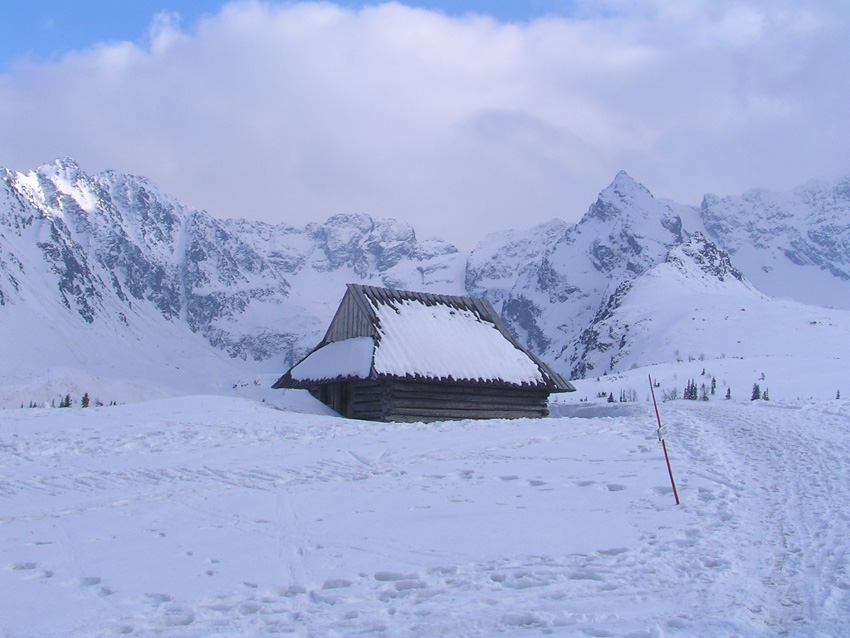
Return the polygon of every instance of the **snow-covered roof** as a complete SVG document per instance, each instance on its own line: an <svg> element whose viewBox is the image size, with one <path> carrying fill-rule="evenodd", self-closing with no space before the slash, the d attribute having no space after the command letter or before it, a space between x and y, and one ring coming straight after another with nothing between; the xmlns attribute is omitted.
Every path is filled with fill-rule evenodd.
<svg viewBox="0 0 850 638"><path fill-rule="evenodd" d="M322 343L277 382L276 387L305 387L343 379L412 378L506 385L543 387L553 391L573 390L572 386L519 344L508 331L490 304L485 300L456 296L437 295L350 284L334 320L346 325L360 325L359 331L344 332L332 325Z"/></svg>
<svg viewBox="0 0 850 638"><path fill-rule="evenodd" d="M374 344L374 340L370 337L357 337L325 344L315 350L307 357L298 364L292 368L290 372L292 379L299 381L314 379L329 379L338 377L349 378L367 378L371 372Z"/></svg>

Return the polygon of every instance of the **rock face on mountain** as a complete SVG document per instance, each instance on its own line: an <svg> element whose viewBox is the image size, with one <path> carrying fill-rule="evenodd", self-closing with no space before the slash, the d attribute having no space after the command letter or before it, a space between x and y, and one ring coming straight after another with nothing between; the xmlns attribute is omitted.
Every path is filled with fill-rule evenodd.
<svg viewBox="0 0 850 638"><path fill-rule="evenodd" d="M217 219L202 211L189 209L144 179L109 171L90 177L71 160L60 160L23 175L0 168L0 322L22 326L38 321L47 326L63 322L155 344L160 331L201 337L209 345L236 359L273 362L277 369L295 362L320 339L348 282L487 297L522 342L562 372L573 377L604 374L635 361L636 338L648 339L641 325L661 325L635 309L640 303L656 303L659 296L645 292L649 284L723 295L740 288L757 295L753 285L768 294L826 306L850 308L850 178L832 186L812 183L786 195L752 191L740 197L706 197L698 209L660 201L624 172L619 173L575 226L556 219L529 230L490 234L467 255L441 239L419 240L410 225L393 220L376 220L364 214L344 214L304 226Z"/></svg>
<svg viewBox="0 0 850 638"><path fill-rule="evenodd" d="M729 254L757 287L769 295L790 298L814 305L850 309L850 178L846 178L833 185L813 181L789 193L773 193L758 189L750 191L741 196L721 198L707 194L702 203L700 213L708 237Z"/></svg>
<svg viewBox="0 0 850 638"><path fill-rule="evenodd" d="M317 339L316 304L334 303L344 288L319 285L322 274L339 273L343 278L417 287L428 286L428 278L441 270L440 258L451 258L458 250L438 240L419 243L411 226L390 220L376 221L365 215L342 215L302 228L214 218L202 211L190 210L143 179L108 171L96 176L86 175L73 161L65 159L24 175L3 170L0 188L0 305L14 305L20 298L23 273L42 270L43 295L57 294L65 308L87 323L133 322L140 314L184 325L233 357L261 360L281 355L290 364ZM290 280L301 281L304 287L294 292Z"/></svg>
<svg viewBox="0 0 850 638"><path fill-rule="evenodd" d="M850 320L846 312L770 297L757 290L732 263L728 255L697 231L689 241L671 250L666 260L621 287L581 336L589 334L593 337L582 340L595 345L583 353L579 364L587 367L591 374L622 372L632 368L675 361L717 360L727 358L756 359L767 356L775 360L809 358L816 361L834 358L836 345L845 343Z"/></svg>
<svg viewBox="0 0 850 638"><path fill-rule="evenodd" d="M680 352L694 348L689 339L671 339L669 343L652 338L651 334L669 331L669 325L695 318L702 308L710 308L721 297L765 299L732 264L727 253L720 250L698 230L688 241L672 248L664 260L654 265L641 277L623 281L606 301L578 338L579 347L576 368L576 376L586 376L598 372L622 371L627 365L657 363L678 357ZM668 327L663 331L657 327L666 323ZM709 345L703 345L700 352L704 354ZM656 355L646 352L654 347Z"/></svg>

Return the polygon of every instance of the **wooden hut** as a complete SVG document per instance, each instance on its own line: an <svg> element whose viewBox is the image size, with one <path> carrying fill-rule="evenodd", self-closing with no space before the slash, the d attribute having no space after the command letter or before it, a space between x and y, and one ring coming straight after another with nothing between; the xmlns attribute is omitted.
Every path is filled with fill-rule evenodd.
<svg viewBox="0 0 850 638"><path fill-rule="evenodd" d="M516 341L488 301L468 297L440 295L350 284L321 343L274 384L274 388L307 388L317 398L345 417L385 421L428 421L449 419L547 417L549 393L573 391L574 387Z"/></svg>

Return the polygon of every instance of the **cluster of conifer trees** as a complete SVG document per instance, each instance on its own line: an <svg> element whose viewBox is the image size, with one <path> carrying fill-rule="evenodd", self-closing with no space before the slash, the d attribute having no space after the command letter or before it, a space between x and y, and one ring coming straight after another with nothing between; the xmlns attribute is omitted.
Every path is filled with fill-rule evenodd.
<svg viewBox="0 0 850 638"><path fill-rule="evenodd" d="M98 399L91 400L88 393L86 391L80 400L80 407L87 408L91 406L100 407L106 405ZM69 408L73 407L73 402L70 393L60 399L58 406L56 404L55 400L51 401L50 407ZM30 400L28 407L33 408L42 407L42 405ZM118 405L116 401L111 401L107 404L110 406ZM21 408L25 407L22 402ZM43 407L47 407L45 403Z"/></svg>
<svg viewBox="0 0 850 638"><path fill-rule="evenodd" d="M698 386L693 379L689 380L683 394L683 398L687 400L696 400L709 401L709 394L714 395L716 391L716 378L712 375L710 386L706 386L705 382ZM730 398L728 391L726 399Z"/></svg>

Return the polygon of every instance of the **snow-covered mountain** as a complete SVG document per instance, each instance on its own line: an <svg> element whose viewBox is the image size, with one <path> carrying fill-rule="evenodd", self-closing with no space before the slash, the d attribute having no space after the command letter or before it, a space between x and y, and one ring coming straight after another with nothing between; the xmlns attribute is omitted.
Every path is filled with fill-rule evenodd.
<svg viewBox="0 0 850 638"><path fill-rule="evenodd" d="M140 354L122 343L140 343L140 352L163 351L185 359L191 343L201 358L213 350L242 360L273 360L276 369L294 361L317 341L347 280L416 288L451 287L458 277L453 268L458 250L441 240L418 241L411 226L393 220L375 221L365 215L342 215L300 228L239 220L219 220L202 211L190 210L144 179L110 171L90 177L67 158L25 174L0 170L0 320L3 326L3 371L18 380L26 370L91 364L92 354L108 348L134 362Z"/></svg>
<svg viewBox="0 0 850 638"><path fill-rule="evenodd" d="M490 298L512 329L532 348L571 374L582 376L586 371L582 365L583 357L594 346L581 340L582 336L623 286L665 260L670 250L686 241L681 218L667 205L655 199L650 192L621 171L578 223L571 227L554 222L532 229L527 235L506 241L507 235L491 236L472 252L467 267L466 281L469 292Z"/></svg>
<svg viewBox="0 0 850 638"><path fill-rule="evenodd" d="M850 178L845 178L834 185L818 182L811 182L796 189L791 193L779 193L756 189L736 197L719 198L708 194L703 200L699 213L708 237L729 253L756 286L767 294L822 306L850 309Z"/></svg>
<svg viewBox="0 0 850 638"><path fill-rule="evenodd" d="M706 197L699 208L659 200L624 172L619 173L575 226L557 219L527 230L491 234L467 254L441 239L419 240L409 224L360 214L342 215L303 226L219 219L181 204L145 179L109 171L92 176L66 158L25 174L0 169L0 319L2 330L0 376L9 381L55 369L79 367L113 375L119 367L138 368L140 360L186 377L187 361L210 361L223 378L238 361L261 362L276 372L294 362L320 339L348 282L487 297L523 342L566 375L584 377L708 351L735 356L741 329L751 349L776 349L780 343L753 340L755 319L744 327L738 319L756 317L766 325L802 320L808 326L845 326L847 315L787 302L774 302L765 295L836 308L850 309L850 178L833 185L810 184L786 195L752 191L740 197ZM697 345L689 335L696 334L712 347Z"/></svg>
<svg viewBox="0 0 850 638"><path fill-rule="evenodd" d="M838 357L850 358L850 317L849 313L766 296L754 287L732 264L727 255L697 231L688 242L672 249L665 260L639 277L623 283L578 340L588 348L581 353L580 365L587 371L620 371L672 361L757 357L761 356L827 359Z"/></svg>
<svg viewBox="0 0 850 638"><path fill-rule="evenodd" d="M829 313L829 320L822 320L824 307L850 308L850 202L846 179L835 186L809 185L784 198L764 194L718 200L708 195L700 208L657 200L646 188L621 171L575 227L552 221L523 233L494 234L478 246L468 260L466 282L470 292L489 297L511 327L532 348L574 379L628 368L713 350L734 357L742 349L734 347L742 338L764 354L782 353L789 334L771 329L796 315L815 327L840 326L846 341L850 320L844 312ZM758 321L727 323L730 300L742 294L758 306ZM710 338L714 348L694 344L685 325L698 320L716 327ZM828 329L818 338L825 344L838 336ZM787 303L769 303L763 292L786 299ZM779 227L770 223L775 217L795 220ZM760 210L747 203L755 200L762 202ZM754 338L757 334L773 335L773 339Z"/></svg>

